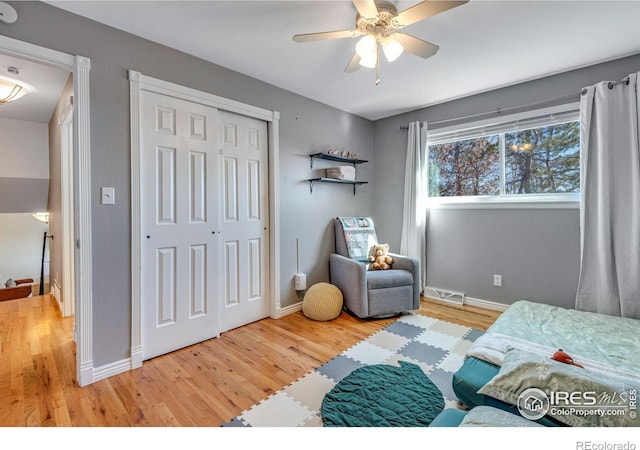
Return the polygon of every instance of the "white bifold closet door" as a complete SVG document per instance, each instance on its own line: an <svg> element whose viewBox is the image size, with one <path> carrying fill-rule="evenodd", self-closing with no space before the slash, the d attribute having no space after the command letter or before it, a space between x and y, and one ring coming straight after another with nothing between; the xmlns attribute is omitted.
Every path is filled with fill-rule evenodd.
<svg viewBox="0 0 640 450"><path fill-rule="evenodd" d="M268 290L268 260L269 256L268 227L268 147L267 126L265 122L244 116L220 111L221 161L221 187L219 208L221 221L220 250L221 289L222 293L220 331L222 332L269 316Z"/></svg>
<svg viewBox="0 0 640 450"><path fill-rule="evenodd" d="M254 119L247 119L252 125L238 125L246 118L227 114L205 105L142 90L141 97L141 126L142 314L142 351L144 360L218 336L220 332L266 317L269 309L265 295L268 252L266 213L266 163L267 159L266 124ZM256 157L260 153L266 154L263 159ZM259 221L261 233L257 233Z"/></svg>

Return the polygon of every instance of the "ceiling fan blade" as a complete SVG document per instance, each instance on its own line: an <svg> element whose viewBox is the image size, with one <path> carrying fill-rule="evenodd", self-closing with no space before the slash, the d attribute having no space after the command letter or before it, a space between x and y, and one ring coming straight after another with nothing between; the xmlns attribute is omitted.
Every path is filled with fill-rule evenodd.
<svg viewBox="0 0 640 450"><path fill-rule="evenodd" d="M468 2L468 0L462 1L439 1L425 0L399 13L395 20L399 27L403 27L414 23L448 10L462 5Z"/></svg>
<svg viewBox="0 0 640 450"><path fill-rule="evenodd" d="M403 33L395 32L391 36L402 45L405 51L426 59L436 54L439 49L439 46Z"/></svg>
<svg viewBox="0 0 640 450"><path fill-rule="evenodd" d="M361 17L368 19L375 19L378 15L378 11L376 6L374 0L352 0L354 5Z"/></svg>
<svg viewBox="0 0 640 450"><path fill-rule="evenodd" d="M294 35L293 38L294 41L300 43L317 41L324 40L334 39L351 38L359 36L362 34L359 30L344 30L340 31L336 31L302 34Z"/></svg>
<svg viewBox="0 0 640 450"><path fill-rule="evenodd" d="M345 69L345 72L349 73L357 71L360 67L360 56L356 53L349 63L348 64Z"/></svg>

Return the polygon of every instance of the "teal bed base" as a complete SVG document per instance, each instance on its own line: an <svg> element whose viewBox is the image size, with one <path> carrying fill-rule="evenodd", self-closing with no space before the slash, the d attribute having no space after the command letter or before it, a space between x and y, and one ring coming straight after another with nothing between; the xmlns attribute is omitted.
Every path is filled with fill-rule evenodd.
<svg viewBox="0 0 640 450"><path fill-rule="evenodd" d="M476 392L480 389L498 374L499 370L498 366L492 364L474 357L468 357L465 361L462 366L453 376L452 383L454 392L460 401L469 408L480 406L489 406L500 409L518 415L520 415L516 407ZM547 416L535 421L542 425L554 427L565 425Z"/></svg>
<svg viewBox="0 0 640 450"><path fill-rule="evenodd" d="M440 413L431 423L428 427L457 427L460 425L467 414L467 412L459 409L453 408L447 408Z"/></svg>

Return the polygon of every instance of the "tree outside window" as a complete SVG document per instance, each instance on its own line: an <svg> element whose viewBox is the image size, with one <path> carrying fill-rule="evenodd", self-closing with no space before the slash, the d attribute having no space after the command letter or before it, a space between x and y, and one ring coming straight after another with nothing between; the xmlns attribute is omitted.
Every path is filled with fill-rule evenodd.
<svg viewBox="0 0 640 450"><path fill-rule="evenodd" d="M429 145L429 197L489 196L533 194L547 194L578 193L580 186L580 149L579 122L574 121L549 125ZM504 160L504 168L500 163Z"/></svg>
<svg viewBox="0 0 640 450"><path fill-rule="evenodd" d="M505 194L513 194L563 193L579 192L580 180L579 126L577 121L563 124L541 127L505 134Z"/></svg>
<svg viewBox="0 0 640 450"><path fill-rule="evenodd" d="M432 168L430 180L430 196L434 197L492 195L498 195L500 191L500 159L498 135L494 135L430 146L429 151L429 167Z"/></svg>

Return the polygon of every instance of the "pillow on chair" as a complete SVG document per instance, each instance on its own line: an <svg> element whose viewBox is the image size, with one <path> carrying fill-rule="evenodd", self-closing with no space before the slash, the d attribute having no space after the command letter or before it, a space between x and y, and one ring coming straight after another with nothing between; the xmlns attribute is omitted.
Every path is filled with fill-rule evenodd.
<svg viewBox="0 0 640 450"><path fill-rule="evenodd" d="M377 236L373 224L369 218L357 217L338 217L342 224L349 257L359 261L367 261L370 255L370 251L373 245L377 244Z"/></svg>

